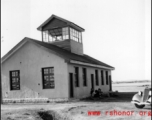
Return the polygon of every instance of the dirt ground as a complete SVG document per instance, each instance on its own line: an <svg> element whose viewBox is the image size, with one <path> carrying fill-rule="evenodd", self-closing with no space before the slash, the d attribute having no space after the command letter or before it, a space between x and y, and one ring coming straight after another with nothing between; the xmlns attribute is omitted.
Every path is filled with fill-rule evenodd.
<svg viewBox="0 0 152 120"><path fill-rule="evenodd" d="M135 93L122 93L117 97L108 97L97 99L92 99L88 98L80 100L72 100L71 102L57 103L49 103L25 104L27 103L5 104L1 105L1 120L54 120L104 120L151 120L151 107L149 106L144 107L146 108L141 109L137 109L134 105L130 103L132 96Z"/></svg>

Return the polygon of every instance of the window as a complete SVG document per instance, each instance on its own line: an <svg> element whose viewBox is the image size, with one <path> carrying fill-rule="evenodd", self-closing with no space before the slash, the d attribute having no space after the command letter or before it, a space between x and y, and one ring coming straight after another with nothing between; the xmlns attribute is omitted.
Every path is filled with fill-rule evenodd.
<svg viewBox="0 0 152 120"><path fill-rule="evenodd" d="M48 31L43 31L42 35L43 33L43 41L47 42L48 40Z"/></svg>
<svg viewBox="0 0 152 120"><path fill-rule="evenodd" d="M69 39L68 27L64 27L66 28L62 28L63 40L68 39Z"/></svg>
<svg viewBox="0 0 152 120"><path fill-rule="evenodd" d="M62 28L56 28L48 30L42 31L42 38L44 42L49 42L60 41L64 40L71 39L80 43L82 43L82 33L72 28L68 27L64 27Z"/></svg>
<svg viewBox="0 0 152 120"><path fill-rule="evenodd" d="M75 41L82 43L81 37L82 39L81 34L82 36L81 32L79 32L72 28L70 28L70 38Z"/></svg>
<svg viewBox="0 0 152 120"><path fill-rule="evenodd" d="M10 71L10 90L20 90L20 71L18 70L14 70L16 71Z"/></svg>
<svg viewBox="0 0 152 120"><path fill-rule="evenodd" d="M86 68L84 68L82 69L83 73L83 86L87 86L87 73Z"/></svg>
<svg viewBox="0 0 152 120"><path fill-rule="evenodd" d="M104 80L103 71L101 71L101 85L104 85Z"/></svg>
<svg viewBox="0 0 152 120"><path fill-rule="evenodd" d="M68 27L63 27L65 28L59 28L48 30L42 32L43 34L43 41L48 42L57 41L61 41L67 39L69 39L69 36Z"/></svg>
<svg viewBox="0 0 152 120"><path fill-rule="evenodd" d="M78 87L79 87L79 68L77 67L75 67L75 86Z"/></svg>
<svg viewBox="0 0 152 120"><path fill-rule="evenodd" d="M48 89L55 88L54 79L54 67L49 67L47 68L42 68L42 72L43 82L43 89Z"/></svg>
<svg viewBox="0 0 152 120"><path fill-rule="evenodd" d="M106 83L108 86L108 71L106 71Z"/></svg>
<svg viewBox="0 0 152 120"><path fill-rule="evenodd" d="M99 85L98 74L98 70L95 70L95 73L96 85Z"/></svg>

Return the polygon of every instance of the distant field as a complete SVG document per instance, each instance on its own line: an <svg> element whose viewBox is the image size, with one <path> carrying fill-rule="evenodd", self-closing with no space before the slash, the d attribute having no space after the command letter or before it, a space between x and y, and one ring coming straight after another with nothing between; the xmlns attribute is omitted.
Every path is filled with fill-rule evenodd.
<svg viewBox="0 0 152 120"><path fill-rule="evenodd" d="M141 91L146 87L151 87L151 82L144 82L140 83L116 83L112 85L113 89L113 91L118 90L120 92L136 92Z"/></svg>
<svg viewBox="0 0 152 120"><path fill-rule="evenodd" d="M151 80L135 80L129 81L131 80L127 81L113 81L114 84L121 83L144 83L151 82Z"/></svg>

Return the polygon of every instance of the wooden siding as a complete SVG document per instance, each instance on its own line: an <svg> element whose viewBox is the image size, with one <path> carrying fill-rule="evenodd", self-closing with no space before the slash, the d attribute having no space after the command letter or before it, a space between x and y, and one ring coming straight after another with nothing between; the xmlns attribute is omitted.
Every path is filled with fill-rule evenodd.
<svg viewBox="0 0 152 120"><path fill-rule="evenodd" d="M53 18L55 19L53 19L41 29L44 31L44 30L48 30L54 28L63 27L68 25L64 22L60 20Z"/></svg>

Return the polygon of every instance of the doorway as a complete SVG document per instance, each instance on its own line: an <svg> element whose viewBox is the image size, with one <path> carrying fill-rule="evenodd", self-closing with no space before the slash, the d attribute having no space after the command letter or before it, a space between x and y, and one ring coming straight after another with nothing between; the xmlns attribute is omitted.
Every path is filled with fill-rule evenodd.
<svg viewBox="0 0 152 120"><path fill-rule="evenodd" d="M73 73L69 73L69 90L70 98L73 98L74 97L74 93L73 80Z"/></svg>
<svg viewBox="0 0 152 120"><path fill-rule="evenodd" d="M109 75L109 91L112 91L112 86L111 75Z"/></svg>

